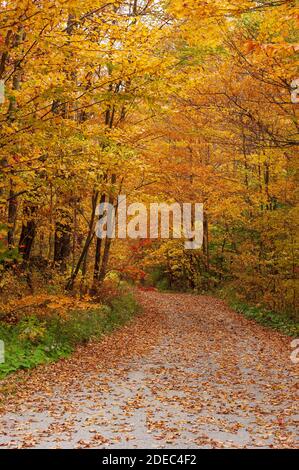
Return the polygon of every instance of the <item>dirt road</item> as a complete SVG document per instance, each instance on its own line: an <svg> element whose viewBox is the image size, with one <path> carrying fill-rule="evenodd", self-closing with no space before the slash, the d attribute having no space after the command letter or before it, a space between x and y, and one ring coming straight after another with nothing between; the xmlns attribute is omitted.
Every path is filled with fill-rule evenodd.
<svg viewBox="0 0 299 470"><path fill-rule="evenodd" d="M12 376L1 384L6 396L1 406L0 427L0 447L67 448L103 447L110 448L186 448L251 447L296 447L296 417L296 374L299 368L290 361L290 339L247 320L230 310L222 301L206 296L195 296L187 294L163 294L156 292L138 292L144 312L129 325L101 341L79 348L72 358Z"/></svg>

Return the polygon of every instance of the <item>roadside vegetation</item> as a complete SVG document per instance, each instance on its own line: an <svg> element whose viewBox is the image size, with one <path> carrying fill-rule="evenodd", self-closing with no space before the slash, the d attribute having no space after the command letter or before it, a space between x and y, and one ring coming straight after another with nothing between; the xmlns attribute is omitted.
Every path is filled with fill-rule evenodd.
<svg viewBox="0 0 299 470"><path fill-rule="evenodd" d="M46 307L34 314L22 315L19 320L12 323L4 319L0 323L0 338L4 341L5 353L5 362L0 365L0 379L17 370L31 368L41 364L68 357L78 345L87 343L93 340L99 340L102 336L110 333L130 321L139 310L138 306L131 292L119 292L117 296L112 298L105 304L90 305L84 309L70 309L66 311L59 308L54 311Z"/></svg>

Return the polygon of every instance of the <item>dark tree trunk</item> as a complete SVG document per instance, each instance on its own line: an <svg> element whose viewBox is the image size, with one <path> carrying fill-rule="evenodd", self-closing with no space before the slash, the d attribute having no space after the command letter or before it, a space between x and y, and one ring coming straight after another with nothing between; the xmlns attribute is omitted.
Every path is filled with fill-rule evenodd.
<svg viewBox="0 0 299 470"><path fill-rule="evenodd" d="M28 221L22 223L22 228L19 243L19 252L22 256L25 261L29 260L32 248L36 233L36 224L35 215L37 207L33 205L27 205L24 210L24 215Z"/></svg>
<svg viewBox="0 0 299 470"><path fill-rule="evenodd" d="M106 238L105 241L104 251L103 253L102 262L98 278L100 283L104 280L107 270L108 263L110 251L111 244L111 240L110 238Z"/></svg>
<svg viewBox="0 0 299 470"><path fill-rule="evenodd" d="M103 254L101 261L101 248L103 243L103 239L97 238L96 251L95 259L94 280L101 283L105 277L109 258L111 243L111 239L107 237L105 240ZM112 173L111 178L111 185L115 184L116 180L116 175ZM108 200L109 204L113 204L114 200L111 195ZM105 202L105 195L102 195L101 202Z"/></svg>
<svg viewBox="0 0 299 470"><path fill-rule="evenodd" d="M203 227L203 249L204 259L205 271L208 275L210 270L209 241L209 234L208 217L206 212L204 212ZM207 275L206 282L206 287L208 290L209 286L209 278Z"/></svg>
<svg viewBox="0 0 299 470"><path fill-rule="evenodd" d="M65 215L66 222L56 222L55 232L54 247L54 263L59 265L61 271L65 273L67 259L71 251L71 222L72 221L68 222L69 217L68 214L62 214Z"/></svg>
<svg viewBox="0 0 299 470"><path fill-rule="evenodd" d="M7 238L8 248L10 249L14 247L14 243L15 227L16 223L17 207L17 198L15 197L13 183L11 180L10 193L9 192L8 208L8 219L7 217L8 225L8 229Z"/></svg>
<svg viewBox="0 0 299 470"><path fill-rule="evenodd" d="M94 275L94 279L95 281L99 279L100 272L101 258L102 239L97 237L96 244L95 256ZM103 194L101 195L100 204L103 204L105 201L105 194Z"/></svg>
<svg viewBox="0 0 299 470"><path fill-rule="evenodd" d="M76 266L70 278L67 283L66 288L66 290L72 290L74 283L75 280L79 272L81 266L87 256L89 248L94 236L93 229L96 209L98 197L98 191L93 192L92 201L92 209L90 221L88 234L82 251Z"/></svg>

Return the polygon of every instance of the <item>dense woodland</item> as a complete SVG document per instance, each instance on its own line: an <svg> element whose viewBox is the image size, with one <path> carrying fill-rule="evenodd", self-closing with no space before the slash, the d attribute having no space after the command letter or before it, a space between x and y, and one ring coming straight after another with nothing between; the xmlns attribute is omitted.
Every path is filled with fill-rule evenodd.
<svg viewBox="0 0 299 470"><path fill-rule="evenodd" d="M0 0L0 80L4 81L5 99L0 106L0 284L2 304L18 296L63 292L67 295L100 296L102 284L128 282L165 289L225 292L245 302L294 317L296 311L298 279L298 187L296 183L298 168L298 105L291 100L292 82L298 76L298 7L290 0L86 0ZM102 240L94 235L97 203L108 201L116 205L118 194L126 194L128 202L200 202L204 204L204 242L201 250L186 250L181 239Z"/></svg>

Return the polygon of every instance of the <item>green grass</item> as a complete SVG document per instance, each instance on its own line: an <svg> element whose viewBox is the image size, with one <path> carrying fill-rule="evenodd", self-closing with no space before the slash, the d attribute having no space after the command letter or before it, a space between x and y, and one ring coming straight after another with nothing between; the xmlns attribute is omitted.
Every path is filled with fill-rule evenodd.
<svg viewBox="0 0 299 470"><path fill-rule="evenodd" d="M283 314L278 313L265 310L261 308L253 306L249 306L244 303L236 301L230 301L229 303L232 308L239 313L243 314L246 318L254 320L262 325L279 331L289 336L294 337L299 337L299 323L291 318Z"/></svg>
<svg viewBox="0 0 299 470"><path fill-rule="evenodd" d="M35 316L26 317L16 324L12 325L0 321L0 340L4 341L5 349L5 362L0 365L0 380L9 374L20 369L32 368L40 364L51 362L69 356L74 350L77 345L86 343L92 339L99 338L103 335L109 333L128 322L138 311L138 305L131 294L126 294L111 301L111 304L84 311L73 311L64 320L61 316L55 315L40 318Z"/></svg>

